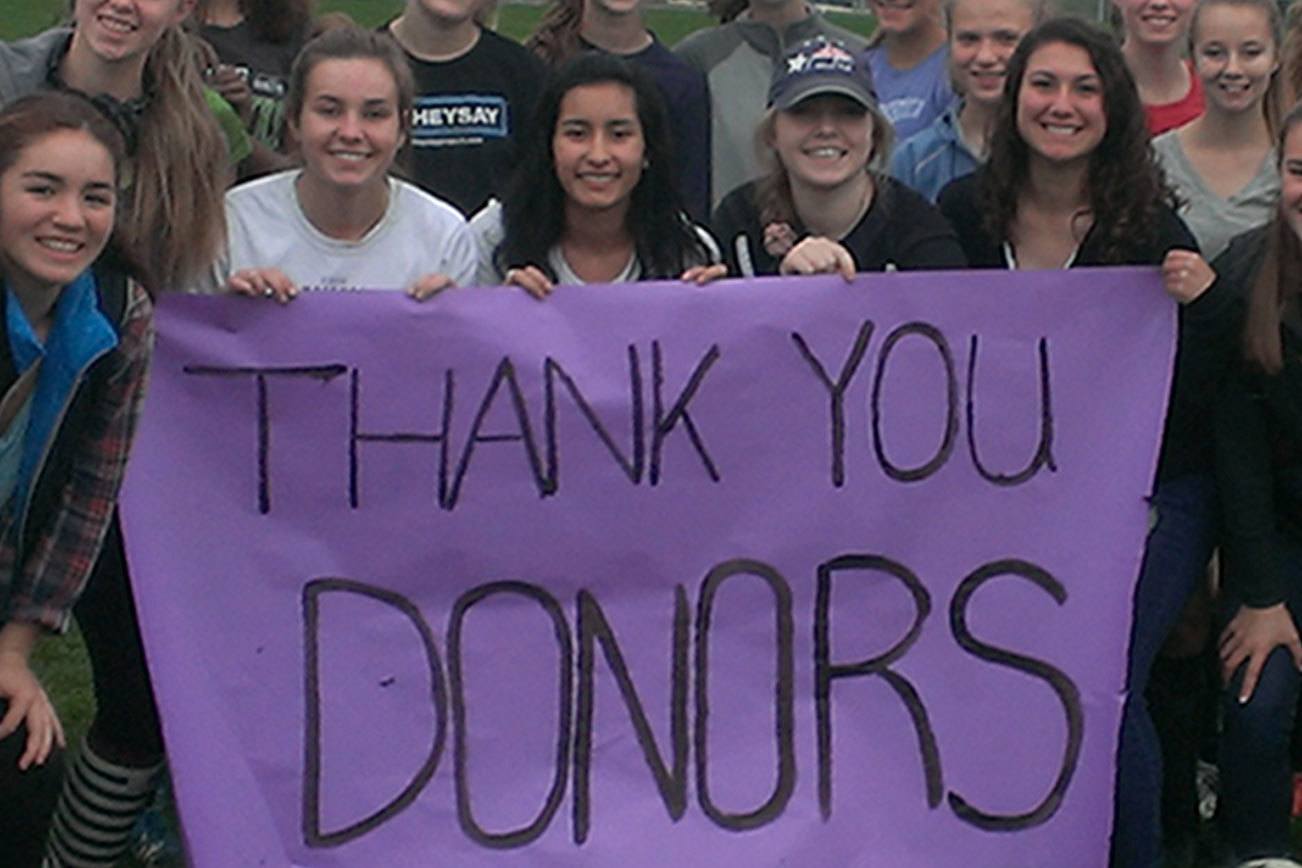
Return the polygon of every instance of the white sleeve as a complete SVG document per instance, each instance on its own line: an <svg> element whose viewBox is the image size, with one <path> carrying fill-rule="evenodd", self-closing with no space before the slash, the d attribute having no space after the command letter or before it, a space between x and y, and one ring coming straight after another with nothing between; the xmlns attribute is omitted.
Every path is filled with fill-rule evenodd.
<svg viewBox="0 0 1302 868"><path fill-rule="evenodd" d="M447 239L444 252L442 272L453 280L454 285L458 287L467 287L476 285L478 258L475 240L467 223L463 220L456 224Z"/></svg>
<svg viewBox="0 0 1302 868"><path fill-rule="evenodd" d="M492 199L470 220L469 229L474 245L477 263L475 280L472 285L485 286L496 286L503 284L504 276L499 273L493 261L493 253L503 240L504 236L500 201Z"/></svg>

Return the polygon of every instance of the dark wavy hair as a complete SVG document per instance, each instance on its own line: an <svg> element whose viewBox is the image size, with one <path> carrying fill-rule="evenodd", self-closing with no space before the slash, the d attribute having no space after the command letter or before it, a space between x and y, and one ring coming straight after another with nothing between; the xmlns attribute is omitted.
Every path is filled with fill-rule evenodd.
<svg viewBox="0 0 1302 868"><path fill-rule="evenodd" d="M1302 242L1278 210L1266 229L1267 237L1265 254L1249 291L1242 338L1244 355L1250 366L1271 374L1279 373L1283 365L1283 349L1280 331L1283 312L1288 306L1299 304L1298 278L1302 271ZM1281 120L1277 141L1279 165L1282 171L1284 156L1284 146L1290 131L1302 124L1302 102L1294 105Z"/></svg>
<svg viewBox="0 0 1302 868"><path fill-rule="evenodd" d="M614 83L628 87L633 92L645 147L645 164L639 182L633 190L625 218L645 280L676 277L689 267L708 261L708 252L684 211L676 185L674 157L666 110L655 83L637 68L618 57L598 52L585 52L562 64L550 79L541 96L519 160L502 200L503 240L494 252L494 264L499 271L534 264L555 279L548 264L548 252L565 236L565 194L556 175L552 144L563 98L571 89L590 84Z"/></svg>
<svg viewBox="0 0 1302 868"><path fill-rule="evenodd" d="M1100 236L1102 261L1120 265L1155 240L1161 208L1179 206L1152 151L1145 113L1134 81L1114 37L1094 24L1072 17L1059 17L1043 22L1025 35L1010 59L1003 99L992 130L989 160L983 172L979 195L985 215L985 228L998 242L1008 238L1028 176L1029 151L1017 128L1019 95L1030 56L1042 46L1059 42L1086 50L1101 82L1106 128L1103 138L1090 156L1087 173L1088 214L1093 218L1093 231Z"/></svg>
<svg viewBox="0 0 1302 868"><path fill-rule="evenodd" d="M285 44L297 39L302 39L307 33L313 17L314 0L240 0L239 5L242 14L258 38L276 44ZM198 0L193 20L207 23L209 0Z"/></svg>

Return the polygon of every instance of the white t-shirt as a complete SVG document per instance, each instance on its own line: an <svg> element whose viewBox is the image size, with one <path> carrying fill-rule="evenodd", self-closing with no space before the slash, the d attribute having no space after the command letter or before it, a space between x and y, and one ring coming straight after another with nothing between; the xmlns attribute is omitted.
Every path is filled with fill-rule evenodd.
<svg viewBox="0 0 1302 868"><path fill-rule="evenodd" d="M504 238L501 203L496 199L491 199L484 207L471 218L469 226L477 249L478 261L476 273L476 283L481 286L496 286L504 283L505 275L498 272L493 260L493 254ZM581 285L586 283L571 269L558 244L548 251L548 265L556 276L558 285ZM607 283L637 282L642 279L642 267L634 252L618 274ZM721 261L721 253L712 235L697 224L691 224L705 248L708 261L697 264L713 264Z"/></svg>
<svg viewBox="0 0 1302 868"><path fill-rule="evenodd" d="M462 214L447 203L399 179L389 178L389 202L383 217L361 240L351 241L327 237L308 221L298 202L294 183L302 171L296 169L251 181L229 191L225 197L228 226L227 252L196 289L200 292L222 292L230 274L246 268L275 267L284 273L303 291L337 290L405 289L427 274L445 274L458 286L473 285L477 250Z"/></svg>

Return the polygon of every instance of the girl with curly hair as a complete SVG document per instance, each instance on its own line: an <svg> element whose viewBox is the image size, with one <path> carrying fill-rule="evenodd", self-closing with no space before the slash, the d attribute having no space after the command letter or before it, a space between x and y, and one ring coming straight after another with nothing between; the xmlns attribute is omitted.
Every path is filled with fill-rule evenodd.
<svg viewBox="0 0 1302 868"><path fill-rule="evenodd" d="M479 247L478 283L485 285L514 284L541 299L558 284L609 283L680 278L701 283L724 275L714 240L685 214L677 188L666 111L655 85L637 69L619 58L599 53L581 54L558 69L544 91L522 157L502 202L492 201L470 223Z"/></svg>
<svg viewBox="0 0 1302 868"><path fill-rule="evenodd" d="M1179 348L1151 508L1152 525L1136 590L1125 702L1119 748L1112 865L1152 867L1160 864L1159 815L1161 756L1144 694L1155 656L1207 564L1213 540L1214 498L1210 427L1212 394L1227 355L1228 294L1216 280L1188 229L1176 214L1174 199L1154 159L1139 94L1119 49L1108 34L1088 22L1063 17L1042 23L1027 34L1009 62L1004 100L995 121L989 162L978 172L950 184L940 195L941 208L955 228L972 267L1034 269L1114 265L1160 265L1165 290L1179 303Z"/></svg>

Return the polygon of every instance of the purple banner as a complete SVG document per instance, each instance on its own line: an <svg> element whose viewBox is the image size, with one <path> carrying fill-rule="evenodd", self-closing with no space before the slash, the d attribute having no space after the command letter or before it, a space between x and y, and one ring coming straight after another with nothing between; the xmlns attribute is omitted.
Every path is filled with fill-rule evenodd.
<svg viewBox="0 0 1302 868"><path fill-rule="evenodd" d="M1174 312L1153 270L945 273L724 283L704 288L667 284L561 288L544 304L511 290L457 290L421 305L396 293L310 294L285 307L237 298L168 297L159 308L159 338L148 404L124 499L129 554L184 825L196 866L941 866L1008 868L1105 865L1129 618L1173 350Z"/></svg>

